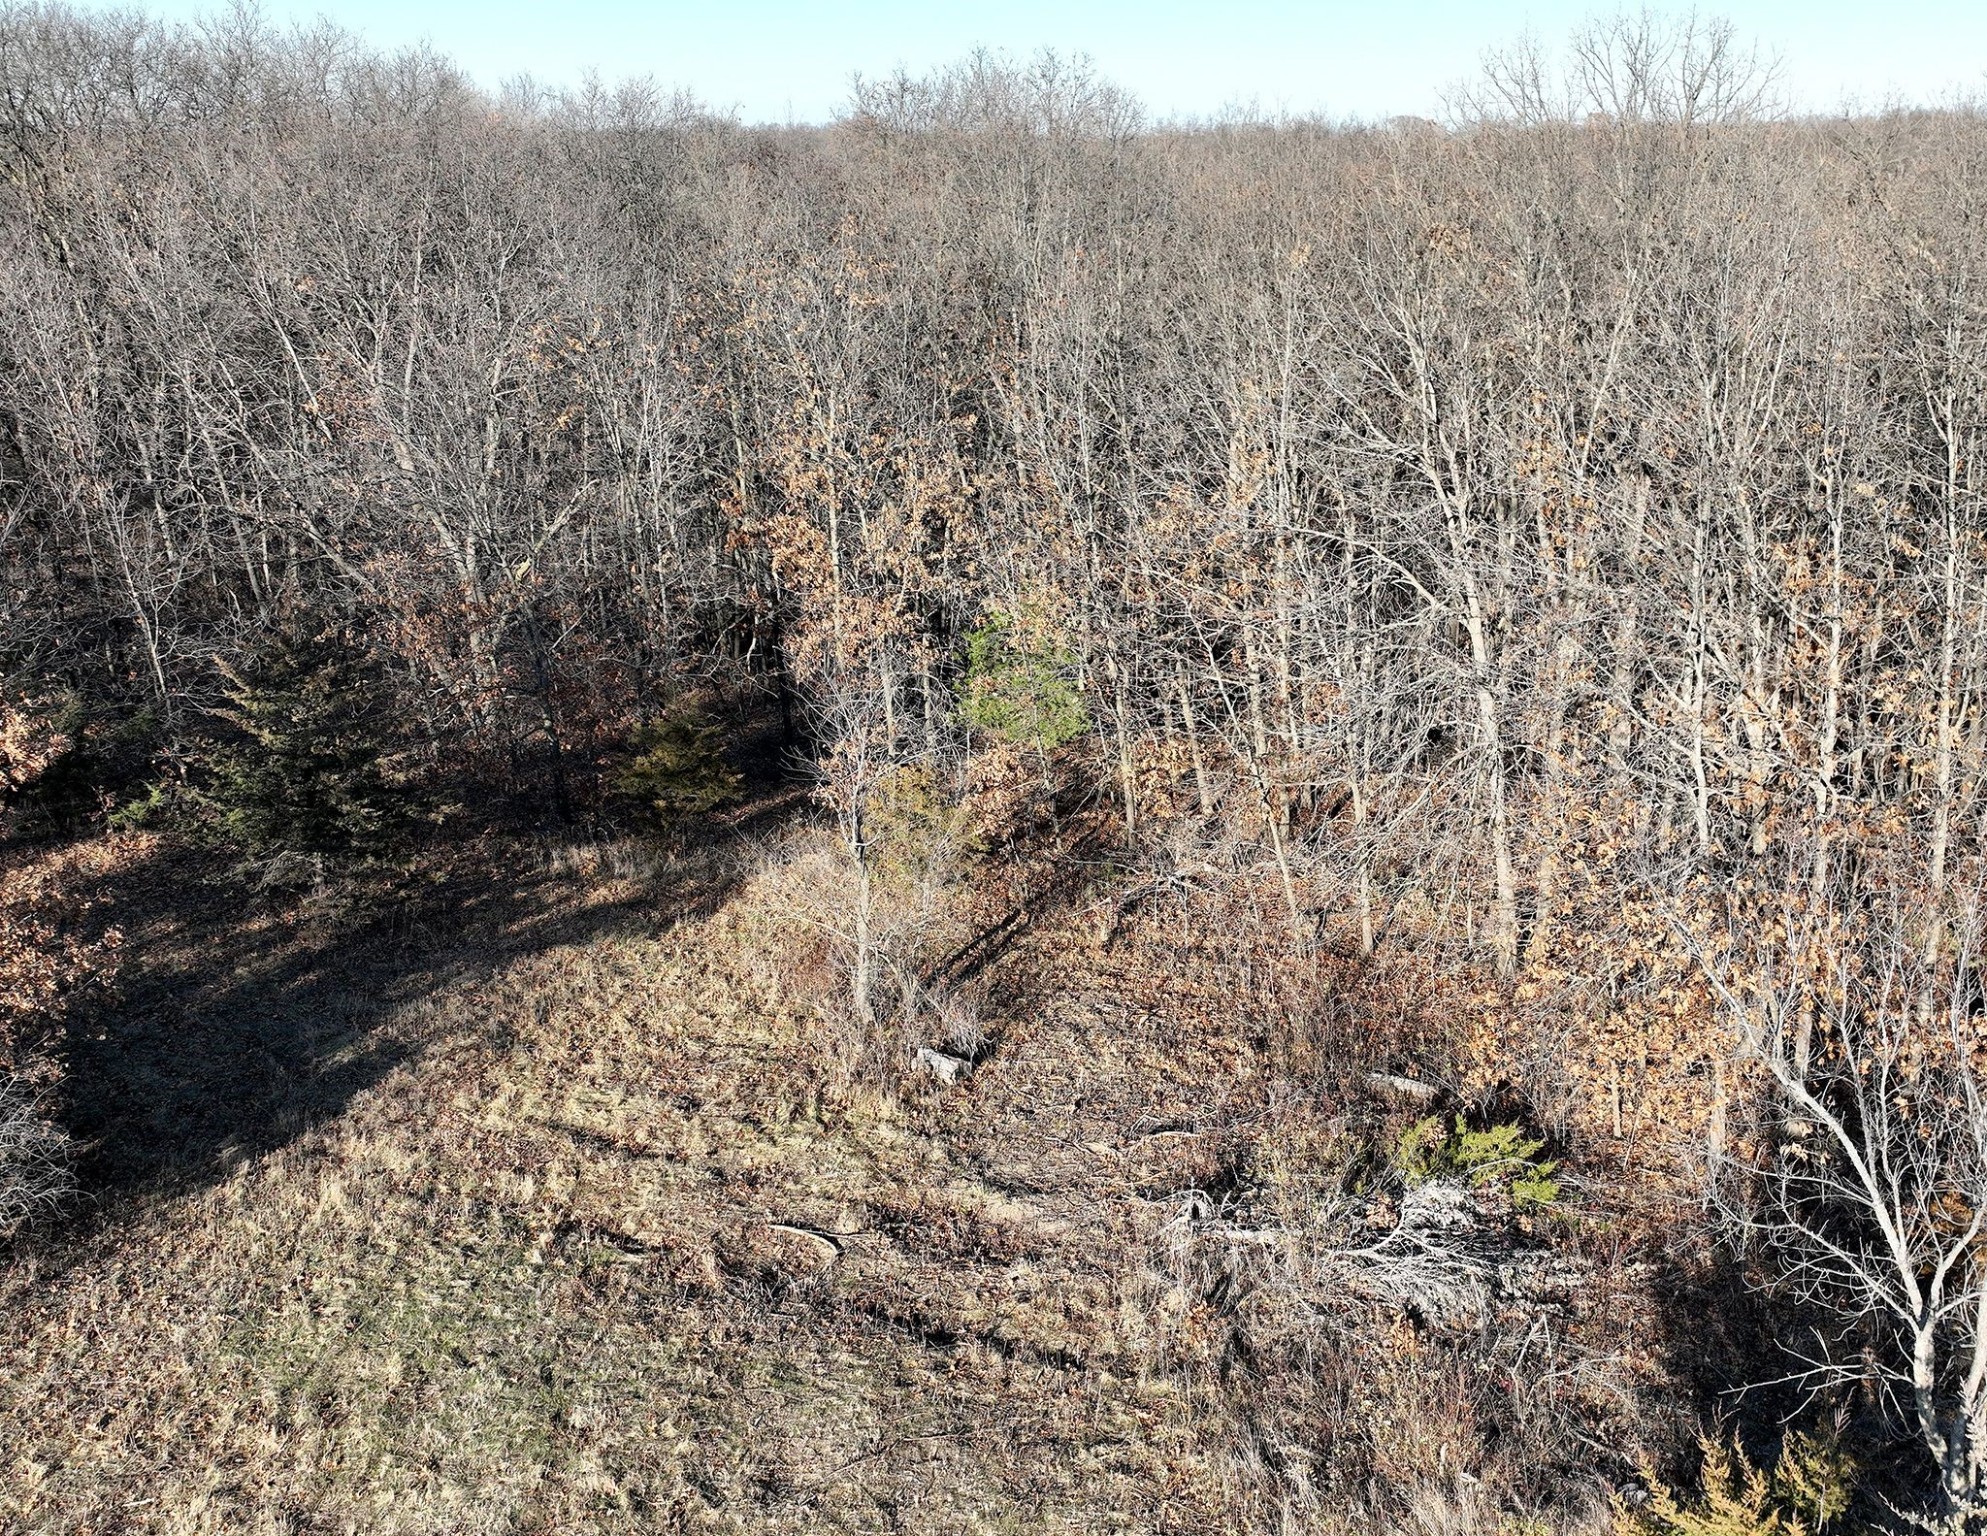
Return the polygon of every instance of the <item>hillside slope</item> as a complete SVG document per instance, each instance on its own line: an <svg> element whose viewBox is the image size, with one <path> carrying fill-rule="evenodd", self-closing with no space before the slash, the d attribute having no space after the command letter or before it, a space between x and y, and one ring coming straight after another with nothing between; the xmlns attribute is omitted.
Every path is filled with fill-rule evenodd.
<svg viewBox="0 0 1987 1536"><path fill-rule="evenodd" d="M9 1528L39 1531L1169 1531L1351 1527L1489 1485L1571 1521L1599 1487L1579 1425L1624 1418L1661 1366L1581 1343L1601 1313L1617 1345L1632 1278L1575 1258L1577 1220L1553 1237L1585 1278L1524 1322L1532 1369L1491 1316L1467 1336L1333 1289L1306 1259L1310 1214L1383 1128L1383 1109L1348 1110L1350 1047L1261 1023L1242 957L1182 941L1164 912L1131 913L1108 934L1079 898L1025 893L1018 869L979 883L982 930L984 1058L960 1083L850 1081L803 976L788 889L811 834L800 828L754 855L710 850L661 863L630 849L485 853L413 921L249 919L226 900L125 907L132 957L119 1004L83 1030L89 1080L124 1085L98 1116L92 1217L19 1253L0 1282L0 1401L10 1462L0 1506Z"/></svg>

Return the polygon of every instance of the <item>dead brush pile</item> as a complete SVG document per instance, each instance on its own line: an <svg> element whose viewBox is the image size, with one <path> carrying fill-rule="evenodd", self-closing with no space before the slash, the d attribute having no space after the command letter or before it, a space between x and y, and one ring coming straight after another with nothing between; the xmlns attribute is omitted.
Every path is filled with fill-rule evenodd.
<svg viewBox="0 0 1987 1536"><path fill-rule="evenodd" d="M1278 931L1252 908L1278 900L1274 890L1208 878L1196 892L1141 904L1110 926L1110 949L1068 961L1089 1011L1131 1038L1163 1020L1168 1072L1196 1078L1203 1091L1155 1105L1127 1086L1160 1079L1156 1069L1119 1079L1120 1149L1146 1205L1142 1306L1150 1320L1143 1372L1176 1383L1241 1506L1260 1529L1587 1530L1605 1528L1612 1494L1636 1486L1632 1447L1664 1457L1688 1428L1676 1409L1687 1395L1665 1354L1652 1247L1623 1243L1623 1210L1511 1119L1523 1110L1510 1096L1469 1096L1463 1029L1429 968L1286 954L1239 936Z"/></svg>

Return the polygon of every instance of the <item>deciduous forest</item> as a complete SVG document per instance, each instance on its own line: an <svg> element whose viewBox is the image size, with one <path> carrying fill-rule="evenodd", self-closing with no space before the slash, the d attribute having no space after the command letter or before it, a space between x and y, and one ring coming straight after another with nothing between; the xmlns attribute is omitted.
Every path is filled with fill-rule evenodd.
<svg viewBox="0 0 1987 1536"><path fill-rule="evenodd" d="M1157 121L1080 60L977 55L936 73L858 81L832 124L759 129L650 86L477 89L445 59L233 15L199 26L9 0L0 37L0 1526L25 1532L1073 1531L1703 1536L1987 1528L1987 116L1963 103L1850 117L1794 114L1731 28L1642 17L1492 57L1443 122Z"/></svg>

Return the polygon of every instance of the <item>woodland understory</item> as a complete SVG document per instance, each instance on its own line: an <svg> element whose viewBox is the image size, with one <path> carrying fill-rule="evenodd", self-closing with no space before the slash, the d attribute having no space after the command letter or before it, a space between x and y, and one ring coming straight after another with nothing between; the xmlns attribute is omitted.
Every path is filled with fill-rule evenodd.
<svg viewBox="0 0 1987 1536"><path fill-rule="evenodd" d="M1987 116L1967 104L1839 119L1791 116L1726 27L1640 19L1492 60L1445 121L1156 123L1080 62L976 57L934 75L861 82L831 125L754 129L647 86L479 93L442 58L376 54L348 36L3 3L0 37L0 1526L34 1532L1071 1531L1716 1536L1987 1530L1987 534Z"/></svg>

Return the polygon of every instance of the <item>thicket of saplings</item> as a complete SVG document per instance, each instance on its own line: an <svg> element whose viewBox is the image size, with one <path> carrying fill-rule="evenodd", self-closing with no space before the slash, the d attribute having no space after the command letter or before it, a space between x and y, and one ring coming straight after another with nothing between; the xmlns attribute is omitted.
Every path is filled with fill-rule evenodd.
<svg viewBox="0 0 1987 1536"><path fill-rule="evenodd" d="M858 1025L897 1007L892 838L966 858L1020 857L1023 827L1090 817L1122 892L1240 893L1234 942L1292 962L1324 952L1446 979L1455 1002L1454 1081L1499 1084L1504 1111L1429 1121L1401 1158L1468 1188L1473 1156L1563 1207L1547 1143L1602 1203L1635 1186L1712 1234L1800 1350L1758 1362L1803 1390L1711 1437L1699 1494L1656 1493L1635 1519L1671 1531L1839 1529L1894 1507L1970 1530L1987 1509L1987 1150L1977 952L1987 797L1987 120L1971 106L1822 120L1774 112L1767 78L1719 27L1596 26L1561 59L1498 59L1444 124L1157 123L1082 66L975 59L932 76L863 83L831 126L754 130L647 87L480 94L443 60L237 20L196 28L17 3L0 10L0 725L14 840L136 825L225 845L250 881L292 891L413 861L455 824L694 837L743 793L748 723L808 774L842 866L835 950ZM45 1018L63 989L43 974L12 1015ZM26 917L16 949L46 958L58 935ZM1006 824L973 808L1005 785Z"/></svg>

